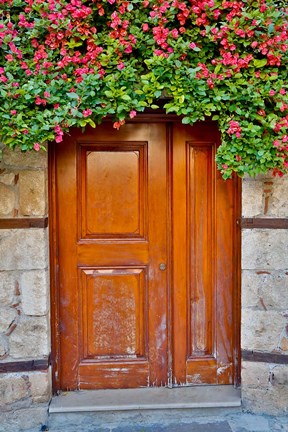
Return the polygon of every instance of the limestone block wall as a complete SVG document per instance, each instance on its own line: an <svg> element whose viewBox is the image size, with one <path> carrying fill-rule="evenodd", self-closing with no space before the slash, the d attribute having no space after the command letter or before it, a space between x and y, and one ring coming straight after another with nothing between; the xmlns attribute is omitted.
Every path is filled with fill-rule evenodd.
<svg viewBox="0 0 288 432"><path fill-rule="evenodd" d="M34 228L33 226L45 226L44 221L47 214L47 154L43 152L38 154L35 152L25 153L3 149L2 158L0 162L0 228L0 287L0 373L0 420L1 426L7 425L8 430L19 430L19 425L28 428L46 422L47 406L51 393L51 382L48 358L50 351L49 292L48 259L48 236L47 227ZM33 219L32 227L26 223Z"/></svg>
<svg viewBox="0 0 288 432"><path fill-rule="evenodd" d="M288 229L251 229L242 229L242 326L241 330L242 350L242 392L244 408L253 411L264 412L272 414L288 412L288 265ZM276 219L275 224L282 219L288 219L288 177L274 178L267 176L262 176L255 179L249 178L243 179L242 198L242 213L244 218L271 218Z"/></svg>

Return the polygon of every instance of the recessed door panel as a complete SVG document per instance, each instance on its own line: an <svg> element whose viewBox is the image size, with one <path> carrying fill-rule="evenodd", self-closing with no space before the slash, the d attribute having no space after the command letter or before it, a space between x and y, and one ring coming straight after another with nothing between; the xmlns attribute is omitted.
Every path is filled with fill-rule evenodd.
<svg viewBox="0 0 288 432"><path fill-rule="evenodd" d="M145 268L119 268L85 269L81 270L82 298L82 330L81 335L83 339L83 359L90 359L112 359L125 359L145 358L146 350L145 342L147 338L145 331L147 327L147 302Z"/></svg>
<svg viewBox="0 0 288 432"><path fill-rule="evenodd" d="M82 238L145 238L145 227L147 195L147 143L96 143L92 145L80 145L80 158L78 167L81 184L79 201L81 202L81 218L79 218Z"/></svg>
<svg viewBox="0 0 288 432"><path fill-rule="evenodd" d="M213 148L213 143L203 145L191 142L187 142L187 147L187 206L188 210L187 215L188 277L188 321L189 325L188 334L188 357L192 358L204 356L213 356L214 338L214 314L213 301L215 297L215 293L213 281L213 255L214 233L213 221L214 205L213 201L214 195L214 178L212 178Z"/></svg>

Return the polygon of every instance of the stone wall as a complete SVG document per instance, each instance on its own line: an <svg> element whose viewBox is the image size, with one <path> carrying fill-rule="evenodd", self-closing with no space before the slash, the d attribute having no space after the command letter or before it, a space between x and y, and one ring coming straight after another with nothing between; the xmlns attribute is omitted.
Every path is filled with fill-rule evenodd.
<svg viewBox="0 0 288 432"><path fill-rule="evenodd" d="M46 228L13 228L13 223L28 218L43 219L47 214L47 155L44 151L40 154L32 153L25 153L3 149L3 155L0 164L0 222L9 219L10 223L7 229L0 229L0 366L12 371L0 374L0 395L1 427L7 424L8 430L18 430L20 424L27 428L36 424L45 423L47 415L47 403L51 396L50 371L46 366L43 370L20 371L26 369L30 361L46 359L47 363L50 350L49 297L48 260L48 233ZM13 365L16 361L19 365L20 372L13 372ZM11 428L15 423L15 429Z"/></svg>
<svg viewBox="0 0 288 432"><path fill-rule="evenodd" d="M279 354L280 362L285 363L283 355L287 355L286 364L279 364L265 361L261 362L242 361L242 391L244 408L249 410L274 414L288 412L288 277L288 229L243 229L242 238L242 350L254 351L265 354ZM272 178L268 176L261 176L256 179L247 178L243 180L242 213L244 217L253 218L288 218L288 177L278 178Z"/></svg>

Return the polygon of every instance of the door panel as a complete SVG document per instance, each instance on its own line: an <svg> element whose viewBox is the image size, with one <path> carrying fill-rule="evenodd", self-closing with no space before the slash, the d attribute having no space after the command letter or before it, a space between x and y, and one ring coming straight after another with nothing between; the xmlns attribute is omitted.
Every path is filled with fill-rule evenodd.
<svg viewBox="0 0 288 432"><path fill-rule="evenodd" d="M106 358L111 356L128 357L134 358L139 357L145 357L144 306L147 302L145 282L146 278L144 269L134 269L130 268L104 269L90 269L84 268L80 269L82 300L82 334L84 358Z"/></svg>
<svg viewBox="0 0 288 432"><path fill-rule="evenodd" d="M77 129L54 147L55 201L50 202L56 213L55 224L57 245L56 262L58 292L55 299L58 305L60 360L58 387L64 390L74 389L122 388L165 385L214 384L232 384L234 379L238 349L237 280L237 251L238 183L236 179L224 181L216 168L214 160L220 136L213 122L200 123L192 127L177 123L127 123L118 132L106 123L93 130L88 128L84 135Z"/></svg>
<svg viewBox="0 0 288 432"><path fill-rule="evenodd" d="M80 169L84 171L82 177L83 181L81 192L81 207L82 213L80 219L82 238L143 238L147 237L145 222L147 197L147 143L138 143L127 145L121 143L109 144L109 146L103 144L95 146L81 145L81 160Z"/></svg>
<svg viewBox="0 0 288 432"><path fill-rule="evenodd" d="M118 133L109 125L103 125L84 135L77 130L56 147L59 229L59 269L61 344L61 387L69 389L91 388L137 387L165 383L167 375L167 273L159 271L159 263L167 261L167 237L166 129L165 124L127 124Z"/></svg>
<svg viewBox="0 0 288 432"><path fill-rule="evenodd" d="M199 125L192 127L175 125L173 139L174 150L173 155L173 240L174 250L173 261L174 265L173 324L174 384L232 384L234 379L233 348L237 342L234 340L233 309L235 279L234 274L235 264L235 225L236 221L235 194L237 190L237 179L223 181L214 161L216 149L219 139L216 127L211 123L205 127Z"/></svg>

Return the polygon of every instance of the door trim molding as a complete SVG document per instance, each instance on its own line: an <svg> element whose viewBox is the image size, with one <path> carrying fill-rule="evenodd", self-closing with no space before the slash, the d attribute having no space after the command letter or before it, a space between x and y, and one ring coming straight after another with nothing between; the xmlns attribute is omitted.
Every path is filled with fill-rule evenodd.
<svg viewBox="0 0 288 432"><path fill-rule="evenodd" d="M234 180L236 184L236 192L234 196L235 201L234 204L235 217L234 230L234 266L235 270L234 275L234 317L235 315L234 330L235 346L236 348L233 360L235 368L234 377L234 386L240 386L241 382L241 253L242 249L241 236L241 226L237 222L237 221L241 214L242 206L242 182L241 178L234 173Z"/></svg>
<svg viewBox="0 0 288 432"><path fill-rule="evenodd" d="M51 354L52 376L52 390L56 393L60 388L60 341L59 330L60 332L59 309L59 300L60 302L58 286L58 239L59 235L56 208L56 165L55 142L48 145L48 189L49 211L49 247L50 269L50 297L51 319Z"/></svg>

